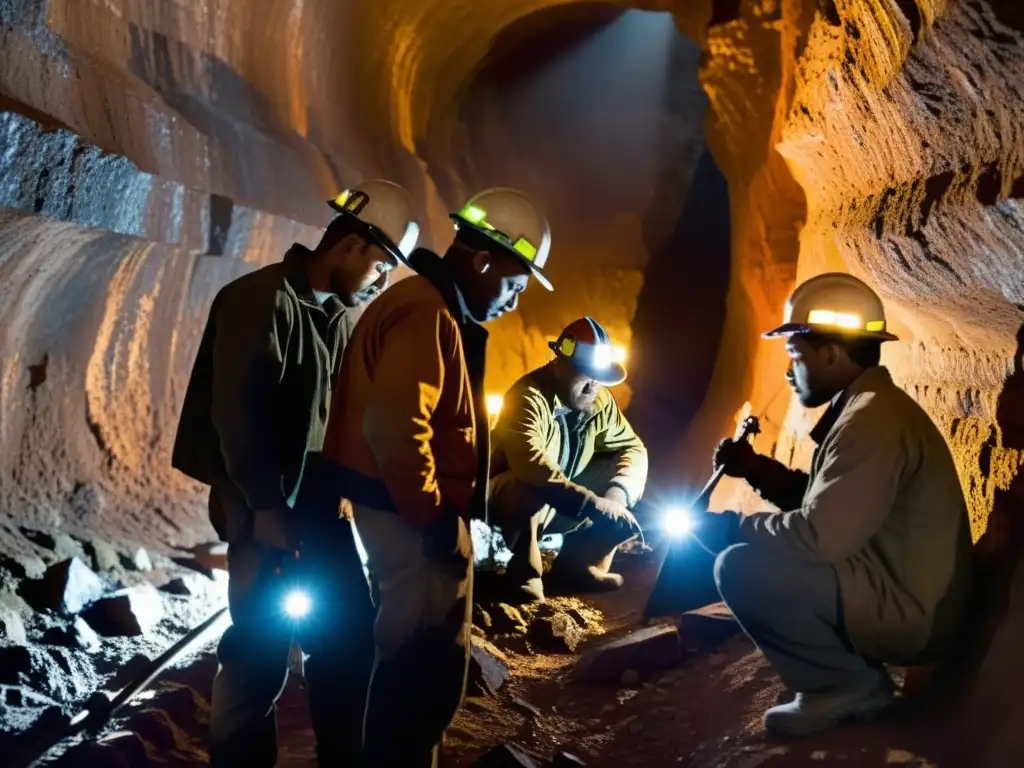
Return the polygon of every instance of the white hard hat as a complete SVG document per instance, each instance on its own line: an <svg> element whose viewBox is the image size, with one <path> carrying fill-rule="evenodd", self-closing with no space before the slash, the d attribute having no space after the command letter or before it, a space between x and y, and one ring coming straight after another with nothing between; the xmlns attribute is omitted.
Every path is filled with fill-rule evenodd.
<svg viewBox="0 0 1024 768"><path fill-rule="evenodd" d="M451 214L457 230L468 228L484 235L498 243L525 263L536 278L548 291L553 289L543 271L550 251L551 240L550 229L547 219L537 206L526 194L512 188L492 188L477 194L457 213Z"/></svg>
<svg viewBox="0 0 1024 768"><path fill-rule="evenodd" d="M396 260L407 265L409 256L416 245L420 229L413 216L414 203L410 194L402 187L389 181L374 178L355 187L344 191L328 203L334 210L343 215L352 217L362 224L362 234L372 240Z"/></svg>
<svg viewBox="0 0 1024 768"><path fill-rule="evenodd" d="M782 325L763 335L767 338L812 332L823 334L838 334L853 337L886 341L899 340L896 336L888 332L882 302L870 287L854 276L843 273L826 273L808 280L797 287L787 301Z"/></svg>

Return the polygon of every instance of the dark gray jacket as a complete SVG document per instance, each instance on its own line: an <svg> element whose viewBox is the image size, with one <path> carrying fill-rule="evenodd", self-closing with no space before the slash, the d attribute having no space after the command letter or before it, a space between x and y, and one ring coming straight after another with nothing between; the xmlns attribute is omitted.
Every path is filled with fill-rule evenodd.
<svg viewBox="0 0 1024 768"><path fill-rule="evenodd" d="M329 407L330 388L352 325L340 301L332 297L324 308L318 303L306 279L302 263L312 252L297 244L290 249L282 262L259 269L226 285L215 297L186 392L171 463L186 475L214 487L228 482L243 494L250 509L272 509L295 504L308 452L321 450Z"/></svg>

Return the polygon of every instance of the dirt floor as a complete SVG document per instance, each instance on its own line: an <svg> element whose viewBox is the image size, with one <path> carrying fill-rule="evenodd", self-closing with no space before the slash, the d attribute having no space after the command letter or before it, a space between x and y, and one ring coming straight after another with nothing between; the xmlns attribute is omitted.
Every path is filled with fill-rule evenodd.
<svg viewBox="0 0 1024 768"><path fill-rule="evenodd" d="M874 725L849 725L829 734L796 741L767 738L760 721L762 711L786 694L762 656L741 633L716 648L696 653L677 666L626 684L586 684L570 680L573 668L585 648L634 631L655 577L656 564L650 554L620 559L627 582L623 590L581 601L557 598L550 601L557 607L600 612L601 627L590 631L575 654L532 653L521 639L494 640L509 662L511 674L497 696L471 696L447 734L442 766L452 768L470 765L498 745L516 744L541 762L561 750L573 754L591 766L689 766L693 768L753 768L757 766L876 766L897 765L944 768L951 765L946 747L952 734L939 721L908 700L901 711ZM281 705L282 768L314 767L313 745L300 684L291 684Z"/></svg>
<svg viewBox="0 0 1024 768"><path fill-rule="evenodd" d="M681 664L643 676L627 674L617 683L582 683L571 679L574 666L588 648L634 631L654 578L657 564L649 553L621 558L620 568L628 580L623 590L584 601L555 597L544 610L567 609L586 620L588 633L574 653L537 652L523 635L490 638L511 669L508 679L495 695L471 695L447 734L442 764L446 768L470 766L497 746L516 744L543 766L559 751L570 753L590 766L690 766L694 768L731 768L825 766L954 766L949 752L957 733L947 720L930 712L928 695L910 696L893 716L871 725L850 725L824 735L801 740L779 741L766 736L760 723L761 712L785 694L759 652L740 633L686 656ZM204 740L214 659L209 651L167 677L102 739L104 746L82 745L65 754L56 765L204 765ZM293 675L279 706L280 768L313 768L316 764L301 675ZM137 756L124 762L108 763L113 753Z"/></svg>

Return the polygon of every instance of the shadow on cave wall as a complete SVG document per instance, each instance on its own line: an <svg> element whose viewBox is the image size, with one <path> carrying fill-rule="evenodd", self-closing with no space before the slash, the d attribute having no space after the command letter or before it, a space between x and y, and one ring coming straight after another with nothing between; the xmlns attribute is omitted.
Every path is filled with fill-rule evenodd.
<svg viewBox="0 0 1024 768"><path fill-rule="evenodd" d="M635 370L629 418L653 451L676 444L703 402L713 370L724 322L731 261L730 217L728 183L706 148L697 166L686 203L668 240L652 251L633 322Z"/></svg>
<svg viewBox="0 0 1024 768"><path fill-rule="evenodd" d="M1013 581L1024 554L1024 473L1019 467L1007 489L996 490L987 529L975 546L975 582L966 642L968 651L963 657L964 665L954 667L966 677L972 677L986 657L998 631L1008 619ZM1024 324L1018 331L1013 370L997 400L996 419L1002 438L1002 448L1024 451Z"/></svg>

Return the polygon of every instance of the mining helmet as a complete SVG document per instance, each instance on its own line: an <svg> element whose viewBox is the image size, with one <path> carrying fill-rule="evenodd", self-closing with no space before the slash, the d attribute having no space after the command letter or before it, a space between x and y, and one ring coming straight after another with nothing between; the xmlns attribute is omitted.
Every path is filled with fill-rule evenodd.
<svg viewBox="0 0 1024 768"><path fill-rule="evenodd" d="M799 285L793 292L786 303L782 325L764 334L765 339L804 333L835 334L851 337L886 341L899 340L896 336L888 332L882 302L870 287L854 276L843 273L827 273L814 277Z"/></svg>
<svg viewBox="0 0 1024 768"><path fill-rule="evenodd" d="M557 358L568 360L582 374L604 385L611 386L618 384L625 380L627 373L618 356L617 349L612 346L610 337L603 327L590 317L583 317L569 324L562 332L556 341L548 343Z"/></svg>
<svg viewBox="0 0 1024 768"><path fill-rule="evenodd" d="M549 224L545 216L531 199L520 191L509 188L492 188L477 194L458 212L451 214L457 232L465 230L475 231L487 237L515 256L528 267L533 276L548 290L553 288L543 270L549 254L551 241Z"/></svg>
<svg viewBox="0 0 1024 768"><path fill-rule="evenodd" d="M392 258L394 267L401 263L409 266L408 256L416 246L420 229L413 216L414 203L410 194L402 187L390 181L376 179L365 181L358 186L344 191L332 200L328 201L329 206L343 216L351 217L356 226L356 231L367 240L379 246Z"/></svg>

